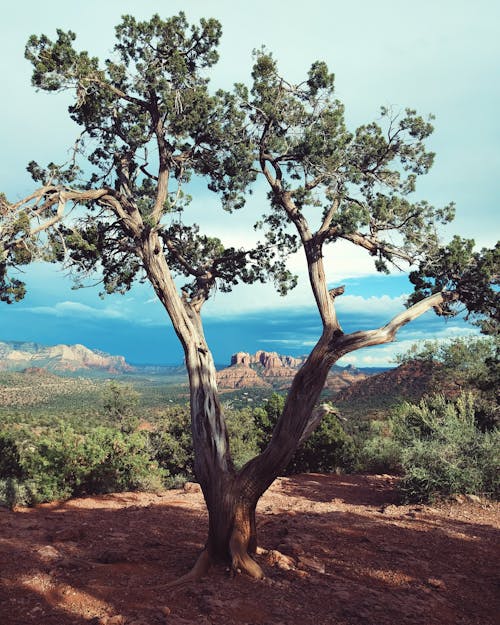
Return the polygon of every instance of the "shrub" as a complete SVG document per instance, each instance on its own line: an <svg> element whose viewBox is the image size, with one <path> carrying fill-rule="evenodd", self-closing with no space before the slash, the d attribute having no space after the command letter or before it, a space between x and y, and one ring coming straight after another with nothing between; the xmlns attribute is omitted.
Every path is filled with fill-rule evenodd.
<svg viewBox="0 0 500 625"><path fill-rule="evenodd" d="M27 485L23 482L15 478L9 477L0 479L0 506L5 506L12 509L16 506L28 506L32 504L33 500L32 494Z"/></svg>
<svg viewBox="0 0 500 625"><path fill-rule="evenodd" d="M462 394L454 403L439 395L422 401L417 405L407 403L402 405L392 419L392 426L395 439L401 444L402 450L401 460L403 471L403 476L400 485L404 498L409 501L422 500L426 501L455 494L485 494L495 497L500 495L498 477L500 450L500 439L498 431L483 432L476 427L473 397L469 394Z"/></svg>
<svg viewBox="0 0 500 625"><path fill-rule="evenodd" d="M360 444L358 463L358 467L360 470L372 473L400 473L402 469L401 465L402 449L400 441L396 440L392 429L392 425L390 421L381 421L377 420L371 422L367 433L365 433Z"/></svg>
<svg viewBox="0 0 500 625"><path fill-rule="evenodd" d="M194 461L191 432L189 407L175 406L164 412L156 424L155 430L149 433L150 453L170 477L168 485L172 486L178 482L180 477L186 480L193 479L194 471L193 463Z"/></svg>
<svg viewBox="0 0 500 625"><path fill-rule="evenodd" d="M23 431L3 434L0 440L9 453L3 457L0 466L0 478L2 478L2 497L8 505L29 504L68 498L72 496L117 491L159 488L166 474L150 456L147 436L141 432L128 435L110 427L100 427L92 429L85 435L76 432L68 425L40 434Z"/></svg>
<svg viewBox="0 0 500 625"><path fill-rule="evenodd" d="M245 408L240 410L226 410L225 414L230 442L231 452L236 469L240 469L245 464L260 452L259 442L260 434L255 422L251 409Z"/></svg>
<svg viewBox="0 0 500 625"><path fill-rule="evenodd" d="M352 470L356 464L356 454L354 441L350 435L345 432L335 413L327 413L323 418L320 424L310 437L296 452L286 469L287 474L303 472L330 472L340 470ZM271 436L274 427L283 410L285 398L275 392L263 407L256 408L253 413L257 429L257 444L261 451L265 448Z"/></svg>
<svg viewBox="0 0 500 625"><path fill-rule="evenodd" d="M138 420L136 413L140 395L130 384L126 384L111 380L104 385L101 394L103 416L113 424L119 424L122 431L128 433L132 432L137 428Z"/></svg>
<svg viewBox="0 0 500 625"><path fill-rule="evenodd" d="M356 454L354 442L351 436L345 432L335 413L327 413L322 419L320 424L310 437L296 452L287 470L288 473L311 472L331 472L341 470L352 470L356 463Z"/></svg>

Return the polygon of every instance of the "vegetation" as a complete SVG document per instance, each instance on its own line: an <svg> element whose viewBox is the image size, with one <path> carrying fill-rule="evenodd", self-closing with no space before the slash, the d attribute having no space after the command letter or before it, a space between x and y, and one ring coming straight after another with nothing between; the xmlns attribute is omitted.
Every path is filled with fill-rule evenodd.
<svg viewBox="0 0 500 625"><path fill-rule="evenodd" d="M453 218L453 205L438 208L411 198L418 177L430 169L434 156L424 144L434 128L411 108L397 115L383 107L380 123L370 122L350 132L345 125L343 105L334 96L334 76L323 61L314 62L303 82L293 85L280 76L276 59L267 50L256 51L251 88L239 83L232 92L209 91L207 71L216 62L221 25L213 18L191 27L182 13L164 21L157 15L144 23L126 15L116 29L117 40L110 58L103 62L75 48L75 33L58 30L56 40L33 35L26 46L26 57L33 65L32 85L50 92L72 89L75 97L68 114L83 130L66 165L29 163L28 168L38 188L26 199L13 203L0 196L0 297L8 303L24 297L24 285L10 270L39 256L72 267L79 281L95 269L102 272L105 293L128 291L135 279L149 279L167 312L184 349L190 384L190 404L195 473L203 490L209 513L209 534L202 562L228 560L233 568L261 578L262 572L250 556L256 549L255 510L259 498L288 465L299 447L329 411L315 409L328 372L338 358L354 350L394 340L399 328L431 308L447 315L461 299L475 315L490 314L498 293L491 287L498 279L493 252L474 253L470 242L457 239L447 249L440 248L436 229ZM273 280L282 295L297 282L286 268L287 256L301 247L305 253L312 295L323 323L322 335L293 381L267 447L238 470L230 450L228 428L214 382L216 368L204 335L201 312L205 302L216 290L228 292L237 284ZM403 263L419 266L412 278L417 289L412 305L381 328L344 334L335 312L335 299L343 294L343 287L329 288L323 263L325 247L346 240L371 254L379 271ZM264 237L249 250L229 247L188 220L189 199L183 187L194 176L202 176L227 212L241 209L257 175L268 185L269 208L257 224ZM186 276L188 282L178 290L173 274ZM82 208L68 217L67 204L77 204ZM323 438L326 449L337 432ZM481 284L481 297L475 297L476 284Z"/></svg>
<svg viewBox="0 0 500 625"><path fill-rule="evenodd" d="M449 395L431 394L418 403L401 402L372 420L351 416L348 422L332 406L314 431L299 447L284 473L356 471L399 474L402 499L410 501L427 501L459 494L474 494L500 498L500 433L498 427L498 403L492 395L492 381L497 372L495 339L475 338L457 339L446 344L428 343L401 357L403 363L412 358L431 360L439 364L438 377L430 391L447 388ZM195 478L193 445L189 431L190 411L187 402L165 406L165 395L160 395L152 402L150 379L145 386L113 381L94 382L94 406L81 404L81 382L68 388L68 379L58 378L66 393L55 396L52 406L41 396L37 407L34 397L23 413L11 413L12 408L5 404L0 435L0 502L12 506L103 492L172 487ZM226 407L226 416L235 465L238 469L265 449L283 409L285 397L275 392L255 407L247 404L253 393L249 390L241 392L242 406L237 408ZM40 386L33 377L25 374L7 374L2 377L4 397L16 398L7 391L22 387L24 397ZM73 404L73 413L60 410Z"/></svg>
<svg viewBox="0 0 500 625"><path fill-rule="evenodd" d="M474 397L463 392L454 402L439 395L421 401L418 405L405 403L395 410L386 423L376 422L373 427L372 436L366 441L362 450L362 459L366 468L378 471L399 472L402 477L399 486L404 499L408 501L426 501L458 494L481 494L495 498L500 497L500 433L497 428L484 432L477 427Z"/></svg>
<svg viewBox="0 0 500 625"><path fill-rule="evenodd" d="M498 426L498 337L482 338L457 338L447 343L428 342L412 349L400 359L403 363L416 358L437 364L432 390L437 391L416 404L405 402L389 411L388 419L371 421L367 429L358 433L360 444L360 465L370 471L399 473L402 477L400 488L405 499L426 501L461 493L482 494L495 498L499 498L500 452L500 432Z"/></svg>

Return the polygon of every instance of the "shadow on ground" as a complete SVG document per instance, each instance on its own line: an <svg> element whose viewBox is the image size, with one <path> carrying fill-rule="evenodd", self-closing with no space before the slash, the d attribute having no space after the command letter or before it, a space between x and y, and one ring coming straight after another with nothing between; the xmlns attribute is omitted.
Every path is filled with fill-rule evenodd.
<svg viewBox="0 0 500 625"><path fill-rule="evenodd" d="M134 493L97 497L13 512L0 509L0 624L5 625L77 625L102 623L136 625L177 624L350 625L493 625L500 610L495 584L496 569L494 511L486 510L478 523L472 508L468 519L463 509L394 506L392 481L367 477L323 476L311 475L284 479L265 496L259 539L262 546L284 556L280 559L258 556L268 578L260 583L241 576L231 578L225 568L215 568L204 581L168 592L165 585L190 569L203 545L206 529L206 518L200 494L171 491L162 496Z"/></svg>

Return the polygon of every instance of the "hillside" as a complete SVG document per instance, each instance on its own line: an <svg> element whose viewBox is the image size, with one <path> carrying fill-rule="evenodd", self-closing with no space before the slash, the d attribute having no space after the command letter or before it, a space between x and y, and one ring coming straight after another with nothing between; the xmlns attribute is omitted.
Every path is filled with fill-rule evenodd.
<svg viewBox="0 0 500 625"><path fill-rule="evenodd" d="M167 585L190 569L206 540L207 517L199 487L188 483L184 489L156 493L125 493L96 496L11 511L0 508L0 622L4 625L370 625L493 625L498 622L500 603L495 581L498 569L495 546L499 527L498 504L463 498L455 502L431 506L396 506L395 479L388 476L346 476L310 474L278 479L262 499L257 510L259 548L257 558L267 577L261 582L242 576L231 577L223 566L213 568L202 581L168 590Z"/></svg>
<svg viewBox="0 0 500 625"><path fill-rule="evenodd" d="M420 360L415 360L403 364L397 367L354 381L353 384L340 390L333 398L334 403L340 407L344 413L376 417L381 410L385 410L403 401L418 402L425 394L442 393L451 397L456 395L460 389L450 380L445 376L437 375L439 366L438 364Z"/></svg>
<svg viewBox="0 0 500 625"><path fill-rule="evenodd" d="M70 409L76 408L80 409L89 408L97 403L102 389L95 380L84 378L64 378L43 369L34 367L21 371L0 372L0 415L3 409L12 410L19 410L52 407L56 416L63 408Z"/></svg>
<svg viewBox="0 0 500 625"><path fill-rule="evenodd" d="M9 341L0 343L0 371L21 371L28 368L38 368L57 373L91 372L93 371L114 374L129 372L133 369L125 360L124 356L115 356L99 351L90 349L82 345L66 345L62 344L51 346L47 346L31 342L22 342Z"/></svg>

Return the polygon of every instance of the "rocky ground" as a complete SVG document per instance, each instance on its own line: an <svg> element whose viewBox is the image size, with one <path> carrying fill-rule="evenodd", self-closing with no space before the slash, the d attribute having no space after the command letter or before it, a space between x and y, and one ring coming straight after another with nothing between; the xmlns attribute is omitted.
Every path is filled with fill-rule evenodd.
<svg viewBox="0 0 500 625"><path fill-rule="evenodd" d="M398 506L392 476L365 476L303 475L278 480L263 498L258 509L260 545L258 559L268 576L261 582L241 576L232 577L222 568L214 568L203 581L168 591L165 585L190 569L203 545L207 523L202 498L195 485L159 494L126 493L80 499L12 511L0 509L0 624L5 625L190 625L494 625L500 613L499 595L495 586L498 562L499 505L467 499L434 506Z"/></svg>

